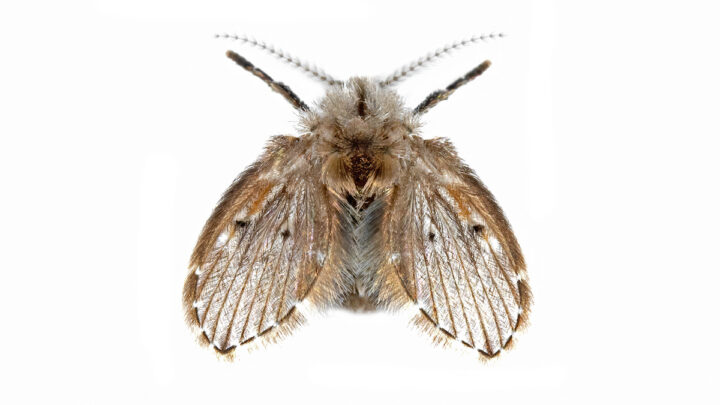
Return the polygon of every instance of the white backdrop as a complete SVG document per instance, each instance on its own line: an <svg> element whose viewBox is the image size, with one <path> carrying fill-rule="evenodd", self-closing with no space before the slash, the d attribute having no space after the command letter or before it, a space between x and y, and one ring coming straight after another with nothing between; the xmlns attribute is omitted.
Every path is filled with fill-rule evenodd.
<svg viewBox="0 0 720 405"><path fill-rule="evenodd" d="M718 206L719 70L717 12L703 2L576 2L572 1L424 2L389 4L382 1L331 2L147 1L4 2L0 7L0 150L3 325L1 363L4 403L365 403L609 403L648 401L717 403L717 350ZM508 38L459 50L396 87L411 106L489 57L492 68L425 116L424 137L448 136L498 199L512 223L525 254L535 300L529 329L517 337L515 348L489 363L480 363L472 352L439 349L394 314L356 314L338 311L314 318L283 342L224 362L196 344L183 322L180 297L187 264L198 233L220 195L238 173L257 157L269 135L295 133L294 110L280 97L222 55L231 48L287 84L309 103L322 95L324 87L255 48L212 38L214 33L248 33L316 63L340 79L355 75L382 76L447 42L490 31L508 33Z"/></svg>

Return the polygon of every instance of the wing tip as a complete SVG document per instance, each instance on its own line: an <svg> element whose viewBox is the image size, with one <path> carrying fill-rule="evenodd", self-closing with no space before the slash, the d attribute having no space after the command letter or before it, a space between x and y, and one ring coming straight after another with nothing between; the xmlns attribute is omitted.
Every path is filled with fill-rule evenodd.
<svg viewBox="0 0 720 405"><path fill-rule="evenodd" d="M420 307L418 313L412 318L411 322L415 327L428 336L433 344L444 348L457 347L462 347L477 351L479 358L483 362L498 358L501 353L512 349L515 345L514 337L516 332L520 329L515 329L502 347L491 353L485 348L480 348L466 341L459 339L435 323L429 315ZM520 320L517 327L521 326ZM456 344L459 342L461 345ZM527 325L521 325L524 327Z"/></svg>
<svg viewBox="0 0 720 405"><path fill-rule="evenodd" d="M295 306L290 309L286 315L275 324L262 331L258 335L252 336L239 343L225 347L220 347L214 343L200 326L196 310L192 305L192 299L189 307L192 311L186 311L186 321L195 333L198 344L203 347L213 350L218 358L224 360L232 362L237 358L237 348L243 347L251 351L261 346L265 346L276 343L286 338L298 327L306 322L306 318ZM188 276L188 281L192 278ZM188 307L186 303L186 310Z"/></svg>

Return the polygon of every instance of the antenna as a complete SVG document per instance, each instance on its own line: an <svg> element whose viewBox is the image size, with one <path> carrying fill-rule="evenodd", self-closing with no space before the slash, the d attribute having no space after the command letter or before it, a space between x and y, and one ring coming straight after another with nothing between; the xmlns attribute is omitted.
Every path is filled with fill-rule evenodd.
<svg viewBox="0 0 720 405"><path fill-rule="evenodd" d="M440 102L446 100L455 90L473 80L490 67L491 63L489 60L486 60L463 76L464 77L459 78L446 87L445 89L436 91L427 96L425 100L412 111L415 115L419 115L423 114Z"/></svg>
<svg viewBox="0 0 720 405"><path fill-rule="evenodd" d="M281 50L276 48L272 45L266 43L246 36L242 36L226 34L216 34L215 38L231 39L257 47L277 57L290 65L303 71L307 74L314 78L332 86L341 84L342 82L333 78L333 77L314 65L311 65Z"/></svg>
<svg viewBox="0 0 720 405"><path fill-rule="evenodd" d="M449 53L454 50L482 41L485 42L489 39L503 38L506 35L502 33L491 33L472 37L464 40L454 42L427 54L427 55L416 60L400 68L380 83L383 86L388 86L403 80L435 60Z"/></svg>

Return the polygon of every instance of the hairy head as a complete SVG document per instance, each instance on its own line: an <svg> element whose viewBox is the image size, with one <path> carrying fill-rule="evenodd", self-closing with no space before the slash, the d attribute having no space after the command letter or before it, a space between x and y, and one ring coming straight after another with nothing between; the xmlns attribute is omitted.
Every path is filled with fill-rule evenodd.
<svg viewBox="0 0 720 405"><path fill-rule="evenodd" d="M368 142L373 138L391 139L397 136L399 132L411 132L418 127L418 123L411 111L405 107L402 99L392 88L384 87L372 79L361 77L354 77L339 86L333 86L311 111L302 117L301 124L307 132L316 132L321 131L325 135L334 138L340 143L344 141L351 142L355 145Z"/></svg>
<svg viewBox="0 0 720 405"><path fill-rule="evenodd" d="M417 119L410 109L406 108L401 98L394 90L368 78L354 77L341 85L330 88L324 98L310 111L303 115L301 122L303 129L319 137L319 151L326 160L327 183L336 185L335 189L349 191L351 194L366 187L375 188L375 183L392 181L394 170L406 152L402 141L420 126Z"/></svg>

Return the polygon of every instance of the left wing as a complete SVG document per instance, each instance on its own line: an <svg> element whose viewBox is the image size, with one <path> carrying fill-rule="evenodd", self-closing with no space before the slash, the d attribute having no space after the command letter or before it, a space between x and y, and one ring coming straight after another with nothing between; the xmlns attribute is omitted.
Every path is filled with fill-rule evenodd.
<svg viewBox="0 0 720 405"><path fill-rule="evenodd" d="M275 137L269 144L265 154L231 185L208 220L195 248L185 286L185 304L189 323L199 329L207 341L223 354L258 337L268 338L286 334L303 319L297 305L304 302L317 306L329 305L339 301L349 283L343 260L345 256L343 240L347 237L336 200L320 182L321 171L312 158L311 138L307 137Z"/></svg>

